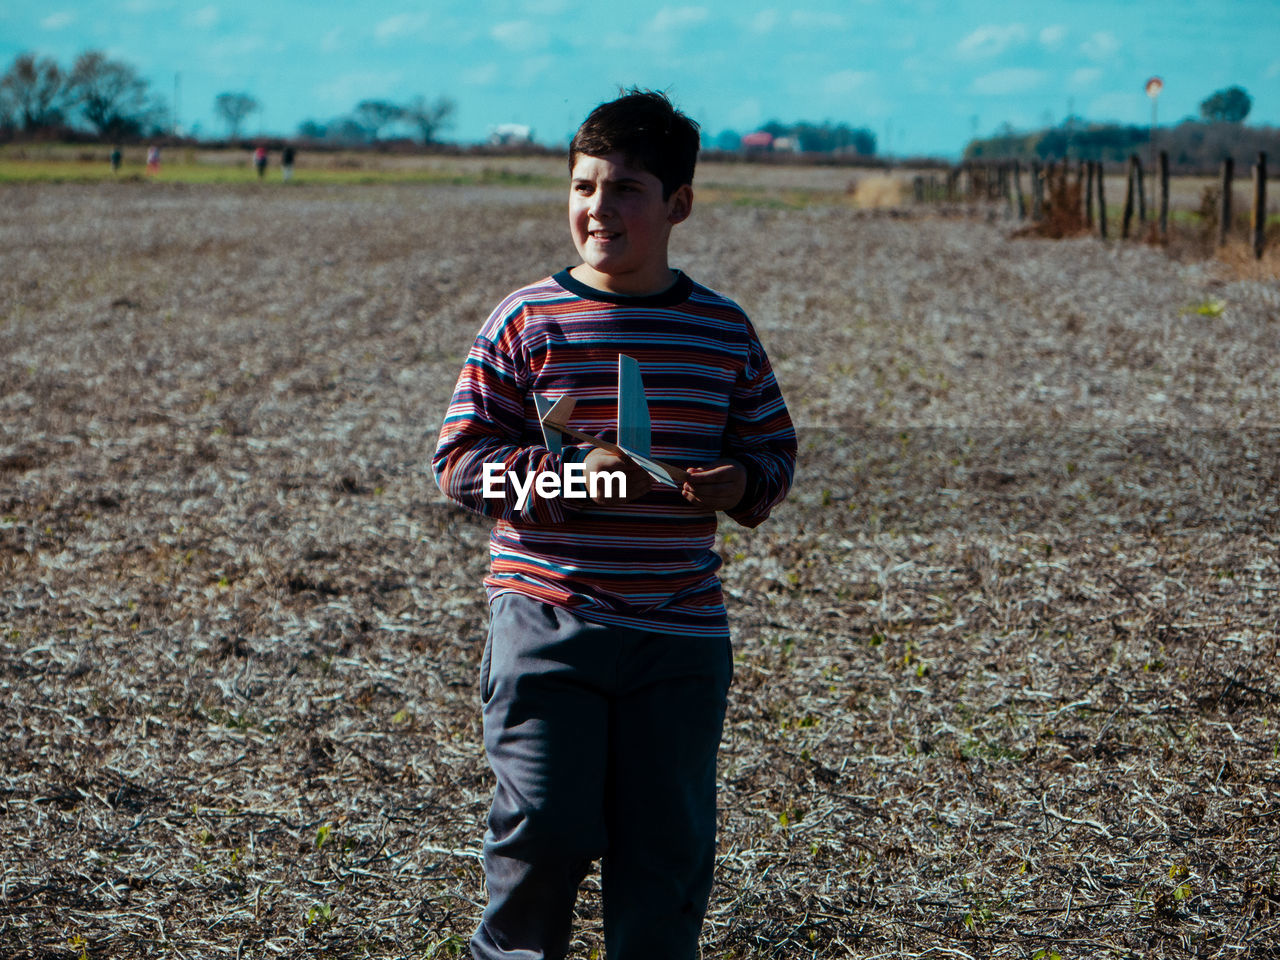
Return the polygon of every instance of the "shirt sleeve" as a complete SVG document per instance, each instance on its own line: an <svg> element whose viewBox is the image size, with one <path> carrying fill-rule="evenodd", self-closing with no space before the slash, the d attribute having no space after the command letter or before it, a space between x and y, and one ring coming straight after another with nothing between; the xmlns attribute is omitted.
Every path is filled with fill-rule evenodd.
<svg viewBox="0 0 1280 960"><path fill-rule="evenodd" d="M733 390L723 454L742 463L749 474L743 500L726 514L742 526L755 527L767 519L770 513L786 496L793 481L797 452L797 439L789 413L768 359L755 331L748 321L748 359Z"/></svg>
<svg viewBox="0 0 1280 960"><path fill-rule="evenodd" d="M563 479L566 463L582 463L589 447L566 445L560 454L552 453L543 443L528 444L526 433L525 393L518 363L482 333L473 344L458 380L443 423L432 462L436 482L445 495L471 511L497 519L542 524L559 524L590 501L565 497L562 491L551 497L539 496L535 484L529 487L524 502L520 504L518 490L507 474L514 474L521 484L541 472L550 472ZM486 496L486 464L501 465L489 468L488 491L502 496Z"/></svg>

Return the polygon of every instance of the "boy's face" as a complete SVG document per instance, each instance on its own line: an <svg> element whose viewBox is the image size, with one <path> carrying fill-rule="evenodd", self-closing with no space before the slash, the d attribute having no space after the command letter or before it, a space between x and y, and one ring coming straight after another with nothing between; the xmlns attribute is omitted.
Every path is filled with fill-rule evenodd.
<svg viewBox="0 0 1280 960"><path fill-rule="evenodd" d="M655 175L628 164L624 155L615 152L602 157L579 155L572 168L569 213L571 234L582 264L571 271L576 278L590 286L618 294L641 295L662 292L674 282L667 261L667 245L672 226L688 217L692 202L692 188L684 184L664 201L662 183Z"/></svg>

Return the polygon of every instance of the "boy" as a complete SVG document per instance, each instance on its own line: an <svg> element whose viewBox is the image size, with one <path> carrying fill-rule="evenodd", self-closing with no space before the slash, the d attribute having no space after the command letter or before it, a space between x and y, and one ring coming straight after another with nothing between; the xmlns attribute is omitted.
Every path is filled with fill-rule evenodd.
<svg viewBox="0 0 1280 960"><path fill-rule="evenodd" d="M763 349L740 307L667 266L670 229L690 214L699 130L661 94L635 91L593 110L570 144L570 231L582 263L509 295L493 312L476 338L447 413L432 466L441 489L462 505L495 518L487 589L493 612L480 672L485 746L497 783L483 849L489 902L470 946L476 960L564 958L577 888L593 860L600 857L606 946L608 960L692 960L710 893L715 846L715 764L733 665L714 544L717 509L747 527L761 523L790 487L796 454L795 433ZM533 393L576 397L571 426L606 440L617 436L618 355L638 360L649 405L652 454L689 472L678 488L657 483L628 457L589 444L568 442L555 454L543 439ZM595 487L591 499L516 493L529 474L561 471L577 463L588 478L620 471L623 484ZM499 497L484 483L486 462L516 476Z"/></svg>

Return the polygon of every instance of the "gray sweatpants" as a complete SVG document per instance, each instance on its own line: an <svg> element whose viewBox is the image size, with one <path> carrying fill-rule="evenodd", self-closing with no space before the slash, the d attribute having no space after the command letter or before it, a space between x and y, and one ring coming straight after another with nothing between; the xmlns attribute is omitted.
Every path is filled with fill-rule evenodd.
<svg viewBox="0 0 1280 960"><path fill-rule="evenodd" d="M567 954L576 892L592 861L600 857L607 960L694 960L711 886L715 847L715 771L733 662L729 642L638 631L586 622L568 611L515 593L496 597L480 674L485 746L497 783L483 849L489 901L470 946L476 960L558 960Z"/></svg>

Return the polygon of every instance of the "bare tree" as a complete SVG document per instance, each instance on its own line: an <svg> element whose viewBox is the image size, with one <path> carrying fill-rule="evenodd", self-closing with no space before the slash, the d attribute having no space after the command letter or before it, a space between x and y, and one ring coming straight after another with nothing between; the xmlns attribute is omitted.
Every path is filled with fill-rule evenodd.
<svg viewBox="0 0 1280 960"><path fill-rule="evenodd" d="M148 123L155 123L164 109L151 98L148 82L138 75L134 67L121 61L112 61L101 51L87 51L78 57L68 78L68 90L83 116L101 137L117 137L141 134Z"/></svg>
<svg viewBox="0 0 1280 960"><path fill-rule="evenodd" d="M405 119L414 124L418 129L424 144L429 144L435 142L437 134L451 122L451 118L457 107L453 100L442 96L436 99L434 103L428 104L423 96L417 96L405 109Z"/></svg>
<svg viewBox="0 0 1280 960"><path fill-rule="evenodd" d="M229 138L233 140L239 137L240 128L246 117L250 114L258 111L261 107L260 103L250 94L241 92L224 92L217 96L214 103L215 111L227 124L229 132Z"/></svg>
<svg viewBox="0 0 1280 960"><path fill-rule="evenodd" d="M388 101L378 100L364 100L357 105L354 112L356 120L364 127L372 131L373 140L377 140L383 128L405 117L405 108Z"/></svg>
<svg viewBox="0 0 1280 960"><path fill-rule="evenodd" d="M0 80L0 112L12 116L16 124L25 130L32 131L56 126L63 122L68 98L67 79L56 62L48 58L38 60L33 53L24 53L17 56L7 72Z"/></svg>

